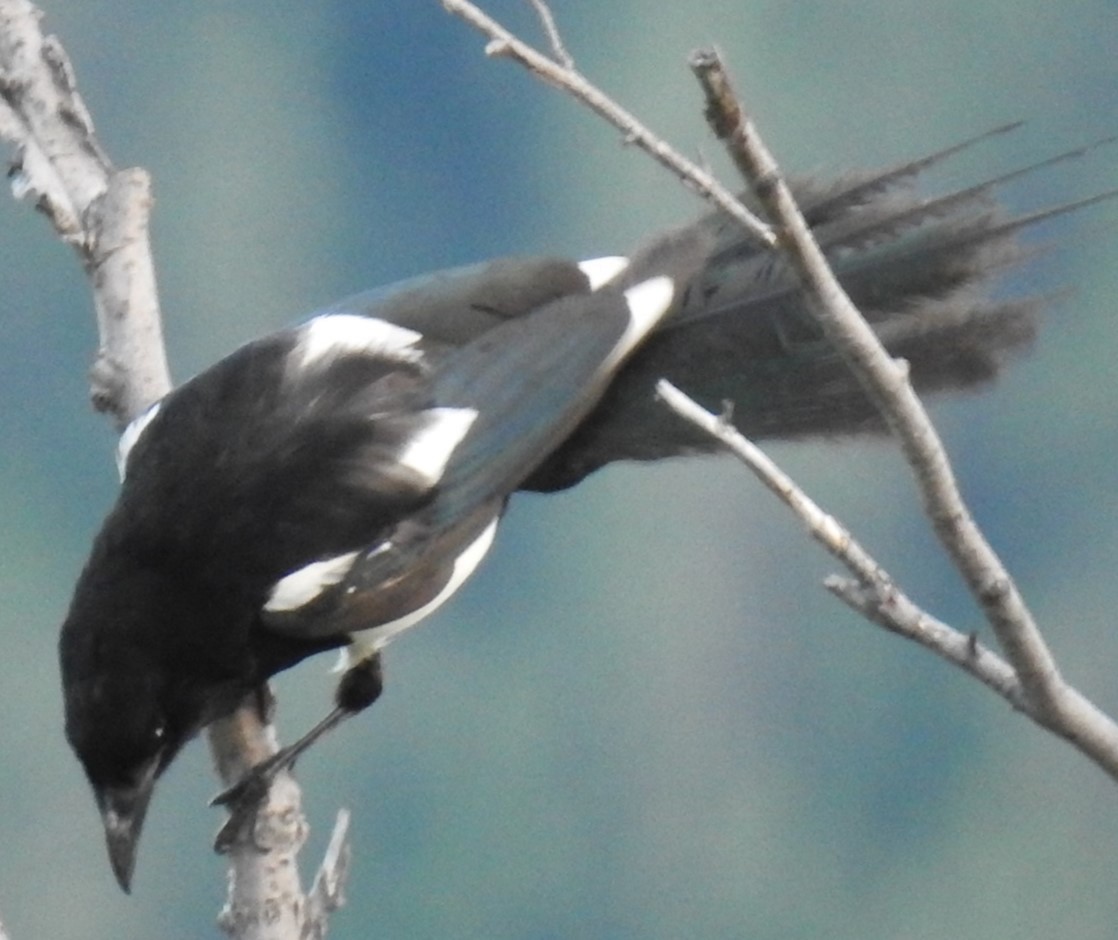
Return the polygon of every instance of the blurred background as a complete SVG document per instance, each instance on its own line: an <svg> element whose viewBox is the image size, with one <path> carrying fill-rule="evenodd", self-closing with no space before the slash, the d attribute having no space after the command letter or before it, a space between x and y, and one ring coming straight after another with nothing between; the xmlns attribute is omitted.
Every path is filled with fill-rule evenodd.
<svg viewBox="0 0 1118 940"><path fill-rule="evenodd" d="M345 910L333 919L331 937L470 938L1112 938L1117 928L1118 790L1097 768L939 660L854 618L819 586L834 566L748 474L727 458L649 467L611 467L565 495L517 498L486 566L437 617L390 648L384 699L300 762L313 838L304 860L308 879L340 805L353 809L355 857ZM612 254L701 210L693 197L584 110L505 63L486 60L479 37L435 2L43 0L46 28L64 40L103 144L118 165L144 165L156 179L154 234L172 369L180 381L248 339L349 293L417 273L505 253ZM114 886L90 792L63 739L54 643L74 579L116 488L111 427L88 408L86 372L97 344L89 292L78 264L30 207L0 200L0 527L0 639L0 912L13 938L214 937L225 869L208 847L220 817L205 804L217 787L203 742L192 744L157 790L130 899ZM788 170L830 172L910 158L1019 117L1027 127L964 156L934 182L964 183L1118 132L1118 7L1113 0L783 2L779 0L554 0L554 10L581 68L685 151L718 161L684 57L696 45L719 43L763 132ZM1108 205L1047 224L1031 238L1050 248L1008 288L1054 294L1038 347L987 395L937 402L935 409L969 501L1026 592L1071 682L1117 714L1118 500L1115 496L1118 207ZM847 522L917 600L962 629L990 636L925 530L907 471L888 442L816 443L770 448L816 498ZM1014 184L1004 198L1020 211L1114 187L1118 155L1113 148ZM320 657L279 680L280 730L290 740L330 705L332 657ZM536 37L526 2L489 0L487 9Z"/></svg>

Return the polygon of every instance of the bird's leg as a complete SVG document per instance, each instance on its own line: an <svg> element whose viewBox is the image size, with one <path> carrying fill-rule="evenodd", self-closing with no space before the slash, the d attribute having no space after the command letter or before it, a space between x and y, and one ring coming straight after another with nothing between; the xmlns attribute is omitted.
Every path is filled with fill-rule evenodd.
<svg viewBox="0 0 1118 940"><path fill-rule="evenodd" d="M341 679L335 692L335 701L338 708L345 710L352 714L359 712L370 706L380 695L383 689L383 674L379 652L374 652L347 668Z"/></svg>
<svg viewBox="0 0 1118 940"><path fill-rule="evenodd" d="M251 817L266 797L273 781L280 773L293 767L297 759L316 742L348 718L371 705L380 694L383 684L379 653L357 662L345 672L335 693L336 706L327 716L297 740L250 769L240 781L220 793L211 800L212 806L227 806L231 815L216 837L215 850L222 854L238 841L241 833L251 830Z"/></svg>
<svg viewBox="0 0 1118 940"><path fill-rule="evenodd" d="M268 683L264 682L257 687L253 694L255 707L260 720L265 724L272 724L276 708L276 701Z"/></svg>
<svg viewBox="0 0 1118 940"><path fill-rule="evenodd" d="M259 802L264 798L271 783L281 771L291 769L297 759L317 741L335 728L347 718L371 705L379 696L383 687L382 671L379 654L373 654L348 669L343 676L335 693L336 707L322 720L296 741L253 767L240 781L216 796L210 805L229 805L242 802Z"/></svg>
<svg viewBox="0 0 1118 940"><path fill-rule="evenodd" d="M283 748L251 768L240 781L215 796L210 805L217 806L245 803L258 803L264 799L272 782L280 772L291 769L299 756L320 738L333 729L354 712L336 706L328 715L294 743Z"/></svg>

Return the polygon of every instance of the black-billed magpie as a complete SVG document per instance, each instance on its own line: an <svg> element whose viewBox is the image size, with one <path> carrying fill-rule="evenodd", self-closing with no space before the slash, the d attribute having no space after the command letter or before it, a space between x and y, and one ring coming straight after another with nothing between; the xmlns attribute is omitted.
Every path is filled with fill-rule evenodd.
<svg viewBox="0 0 1118 940"><path fill-rule="evenodd" d="M712 451L713 444L654 401L654 382L664 376L712 407L731 400L735 422L752 436L787 438L877 430L875 411L815 328L785 261L756 249L734 222L716 213L652 241L633 255L578 263L554 259L505 259L422 278L335 304L301 325L253 341L173 391L127 428L118 447L123 486L80 577L59 639L67 734L95 792L117 881L129 891L138 839L155 782L187 741L279 672L320 651L346 646L347 666L328 725L369 705L381 691L379 650L393 636L430 614L472 573L489 548L507 501L514 492L563 490L607 463ZM908 359L916 386L925 391L973 386L993 377L1006 356L1025 345L1033 334L1033 300L992 298L992 278L1024 256L1015 236L1021 228L1068 206L1016 218L1005 215L992 194L998 180L936 198L921 198L914 187L921 172L959 147L890 169L796 186L800 203L847 290L894 354Z"/></svg>

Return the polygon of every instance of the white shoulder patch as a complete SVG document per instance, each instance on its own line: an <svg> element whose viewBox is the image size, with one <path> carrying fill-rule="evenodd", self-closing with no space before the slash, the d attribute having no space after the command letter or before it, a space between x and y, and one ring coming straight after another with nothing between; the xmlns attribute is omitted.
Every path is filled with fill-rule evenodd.
<svg viewBox="0 0 1118 940"><path fill-rule="evenodd" d="M607 283L611 281L626 269L630 263L628 258L623 256L607 256L594 259L589 259L581 262L577 265L589 281L591 290L595 291Z"/></svg>
<svg viewBox="0 0 1118 940"><path fill-rule="evenodd" d="M414 347L422 338L422 334L379 319L351 314L324 314L314 318L299 329L299 341L293 353L295 364L300 368L306 368L321 360L343 354L362 354L409 363L420 362L421 352Z"/></svg>
<svg viewBox="0 0 1118 940"><path fill-rule="evenodd" d="M435 407L422 412L416 417L419 422L416 430L406 441L396 457L397 461L422 476L429 486L437 485L454 450L463 439L478 416L477 410L467 408Z"/></svg>
<svg viewBox="0 0 1118 940"><path fill-rule="evenodd" d="M630 322L609 359L609 363L611 367L628 354L655 328L671 308L675 293L675 285L672 279L665 275L660 275L641 282L625 291L624 295L629 309Z"/></svg>
<svg viewBox="0 0 1118 940"><path fill-rule="evenodd" d="M161 402L157 402L127 425L121 435L117 445L116 460L119 475L122 483L126 475L128 458L135 445L144 431L159 412Z"/></svg>
<svg viewBox="0 0 1118 940"><path fill-rule="evenodd" d="M326 588L339 583L346 575L361 552L355 551L327 559L311 563L281 578L273 587L263 609L272 612L288 612L297 610L312 602Z"/></svg>

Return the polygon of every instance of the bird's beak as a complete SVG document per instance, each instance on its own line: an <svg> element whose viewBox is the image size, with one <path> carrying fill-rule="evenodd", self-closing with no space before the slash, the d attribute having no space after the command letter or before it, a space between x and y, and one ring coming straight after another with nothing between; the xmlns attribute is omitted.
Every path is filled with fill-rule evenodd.
<svg viewBox="0 0 1118 940"><path fill-rule="evenodd" d="M129 894L138 844L147 810L153 791L158 765L154 760L135 784L117 787L106 787L97 793L97 801L101 812L106 838L109 859L116 879L124 892Z"/></svg>

